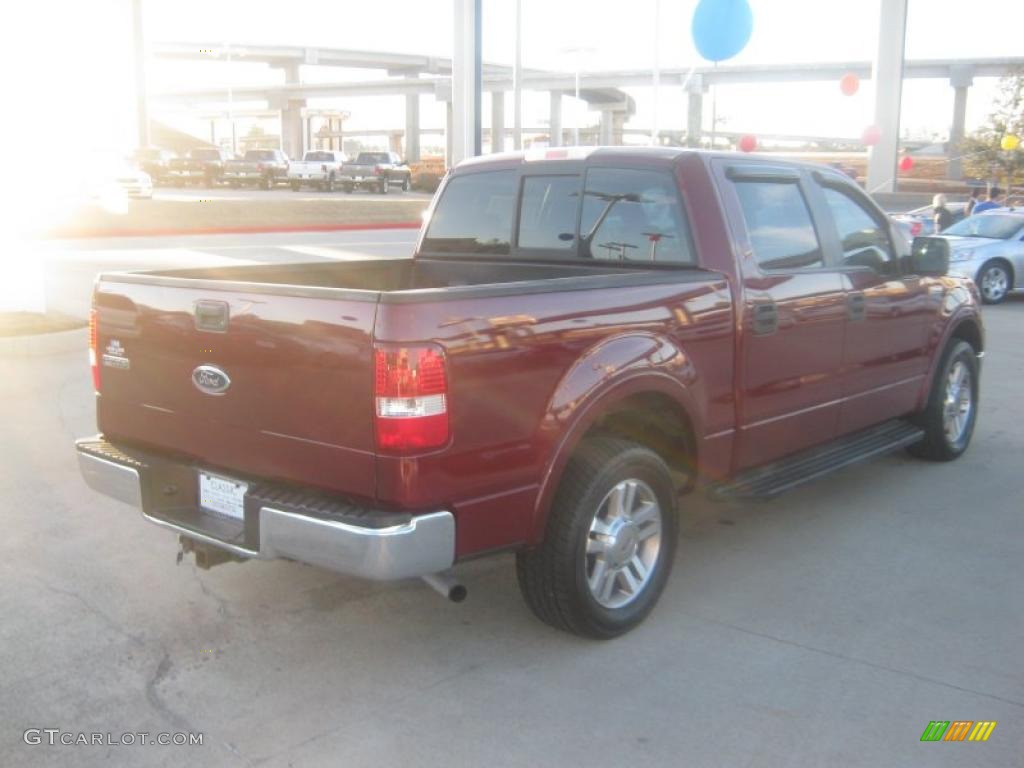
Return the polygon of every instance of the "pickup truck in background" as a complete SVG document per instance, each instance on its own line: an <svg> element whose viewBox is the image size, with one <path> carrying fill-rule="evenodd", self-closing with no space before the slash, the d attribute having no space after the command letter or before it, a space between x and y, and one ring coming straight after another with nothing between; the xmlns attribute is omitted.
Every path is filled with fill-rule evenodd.
<svg viewBox="0 0 1024 768"><path fill-rule="evenodd" d="M203 182L206 186L211 187L219 183L223 175L225 164L229 162L231 155L226 151L215 148L196 148L191 150L183 157L170 159L168 168L164 178L170 183L180 186L192 181Z"/></svg>
<svg viewBox="0 0 1024 768"><path fill-rule="evenodd" d="M226 164L222 179L232 187L237 187L251 184L266 190L272 189L276 184L288 182L289 159L282 150L276 149L255 149L246 151L241 159L232 160Z"/></svg>
<svg viewBox="0 0 1024 768"><path fill-rule="evenodd" d="M391 186L399 186L401 190L408 191L411 187L411 172L408 166L395 152L360 152L354 162L343 164L340 176L340 182L345 192L350 193L359 188L369 188L381 194L387 194Z"/></svg>
<svg viewBox="0 0 1024 768"><path fill-rule="evenodd" d="M315 150L306 152L301 161L293 161L289 164L287 176L291 188L295 191L300 191L303 186L313 186L327 192L334 191L337 179L340 174L342 166L349 159L343 152L332 150Z"/></svg>
<svg viewBox="0 0 1024 768"><path fill-rule="evenodd" d="M262 265L100 275L95 288L90 351L100 434L77 442L81 470L90 487L140 508L145 518L180 535L181 546L206 567L231 559L288 558L371 579L423 578L454 600L466 595L451 567L486 553L514 550L520 590L535 615L555 627L600 639L636 626L654 606L670 575L678 536L678 509L695 489L732 499L768 497L861 460L904 447L929 460L954 460L968 448L977 415L983 335L977 290L970 280L946 275L950 248L942 238L920 238L906 250L888 218L847 176L826 167L732 154L661 148L563 148L469 159L448 175L435 197L411 259Z"/></svg>
<svg viewBox="0 0 1024 768"><path fill-rule="evenodd" d="M148 174L154 185L166 183L175 156L173 152L155 147L141 147L136 150L132 158L138 169Z"/></svg>

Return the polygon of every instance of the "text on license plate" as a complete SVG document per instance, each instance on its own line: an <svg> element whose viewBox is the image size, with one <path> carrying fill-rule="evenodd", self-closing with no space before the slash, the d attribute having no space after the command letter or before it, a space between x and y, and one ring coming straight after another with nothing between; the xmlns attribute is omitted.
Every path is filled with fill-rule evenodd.
<svg viewBox="0 0 1024 768"><path fill-rule="evenodd" d="M199 504L202 509L239 520L244 520L244 498L248 487L245 483L199 471Z"/></svg>

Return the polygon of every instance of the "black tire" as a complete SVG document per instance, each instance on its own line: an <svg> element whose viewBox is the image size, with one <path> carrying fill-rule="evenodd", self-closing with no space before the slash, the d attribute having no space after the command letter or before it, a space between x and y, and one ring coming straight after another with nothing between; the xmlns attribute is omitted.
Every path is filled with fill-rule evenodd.
<svg viewBox="0 0 1024 768"><path fill-rule="evenodd" d="M332 172L325 181L323 186L324 191L329 193L333 193L335 189L335 177Z"/></svg>
<svg viewBox="0 0 1024 768"><path fill-rule="evenodd" d="M353 185L349 184L345 184L344 186L343 184L343 191L347 194L352 194L354 190Z"/></svg>
<svg viewBox="0 0 1024 768"><path fill-rule="evenodd" d="M387 179L385 177L379 184L378 190L379 194L385 195L388 194L389 188L389 184Z"/></svg>
<svg viewBox="0 0 1024 768"><path fill-rule="evenodd" d="M290 187L291 185L291 189L295 192L300 192L301 190L301 184L298 182L291 182Z"/></svg>
<svg viewBox="0 0 1024 768"><path fill-rule="evenodd" d="M912 455L934 461L950 461L956 459L968 449L976 422L979 399L979 370L976 352L966 341L954 340L946 349L938 367L931 389L927 406L914 420L925 432L925 437L919 442L907 448ZM947 433L946 424L947 394L950 375L958 363L962 363L970 377L970 407L965 424L955 440Z"/></svg>
<svg viewBox="0 0 1024 768"><path fill-rule="evenodd" d="M230 181L229 184L230 188L234 189L238 189L240 186L239 182L235 181Z"/></svg>
<svg viewBox="0 0 1024 768"><path fill-rule="evenodd" d="M992 259L984 264L979 270L976 277L976 282L984 304L995 305L1003 302L1006 298L1013 283L1013 275L1012 268L1009 263L1001 259Z"/></svg>
<svg viewBox="0 0 1024 768"><path fill-rule="evenodd" d="M408 192L411 188L411 180L408 176L403 179L401 188L403 192Z"/></svg>
<svg viewBox="0 0 1024 768"><path fill-rule="evenodd" d="M584 443L570 461L553 502L543 543L537 547L517 553L516 563L518 582L524 599L538 618L556 628L594 639L607 639L623 634L638 625L649 613L661 595L672 567L678 533L674 486L668 468L658 455L635 443L613 438L597 438ZM598 602L587 583L588 558L587 547L591 524L606 498L619 483L628 479L639 479L654 493L661 511L660 546L650 568L650 576L630 602L617 608L608 608Z"/></svg>

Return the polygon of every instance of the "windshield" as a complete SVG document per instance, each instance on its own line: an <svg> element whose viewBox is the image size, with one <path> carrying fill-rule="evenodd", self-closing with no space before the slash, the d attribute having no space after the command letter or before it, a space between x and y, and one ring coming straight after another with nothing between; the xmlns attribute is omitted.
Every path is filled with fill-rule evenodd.
<svg viewBox="0 0 1024 768"><path fill-rule="evenodd" d="M1016 215L985 214L967 218L944 230L943 234L994 239L1009 239L1024 227L1024 217Z"/></svg>
<svg viewBox="0 0 1024 768"><path fill-rule="evenodd" d="M389 163L389 156L385 153L362 152L358 155L356 163L360 164Z"/></svg>

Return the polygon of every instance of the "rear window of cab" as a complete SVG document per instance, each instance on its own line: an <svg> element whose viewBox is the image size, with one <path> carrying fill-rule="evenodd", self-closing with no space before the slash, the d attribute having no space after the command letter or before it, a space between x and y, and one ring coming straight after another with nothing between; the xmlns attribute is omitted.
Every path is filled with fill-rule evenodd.
<svg viewBox="0 0 1024 768"><path fill-rule="evenodd" d="M520 176L516 170L499 170L455 175L446 185L432 215L421 251L438 254L518 255L529 258L567 259L578 258L625 262L695 264L690 229L674 178L663 171L601 167L588 169L582 180L579 174L538 173Z"/></svg>

